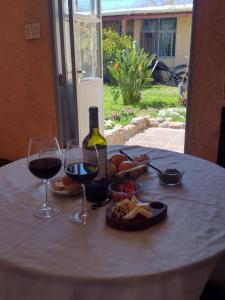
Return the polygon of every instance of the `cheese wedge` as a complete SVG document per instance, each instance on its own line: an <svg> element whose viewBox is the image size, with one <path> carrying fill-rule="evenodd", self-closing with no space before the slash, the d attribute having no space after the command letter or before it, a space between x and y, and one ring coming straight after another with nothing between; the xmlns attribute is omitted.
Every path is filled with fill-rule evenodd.
<svg viewBox="0 0 225 300"><path fill-rule="evenodd" d="M130 201L129 204L129 210L131 211L136 207L137 199L135 196L133 196Z"/></svg>
<svg viewBox="0 0 225 300"><path fill-rule="evenodd" d="M123 217L123 219L127 219L126 220L135 218L139 212L139 207L136 206L135 208Z"/></svg>
<svg viewBox="0 0 225 300"><path fill-rule="evenodd" d="M122 206L126 204L129 204L130 201L127 197L126 199L119 201L116 205L116 207L118 207Z"/></svg>
<svg viewBox="0 0 225 300"><path fill-rule="evenodd" d="M138 213L149 219L154 215L148 210L142 207L139 207L138 209Z"/></svg>
<svg viewBox="0 0 225 300"><path fill-rule="evenodd" d="M137 206L141 208L141 207L146 208L144 207L148 208L149 207L149 203L139 202L135 204L137 205Z"/></svg>

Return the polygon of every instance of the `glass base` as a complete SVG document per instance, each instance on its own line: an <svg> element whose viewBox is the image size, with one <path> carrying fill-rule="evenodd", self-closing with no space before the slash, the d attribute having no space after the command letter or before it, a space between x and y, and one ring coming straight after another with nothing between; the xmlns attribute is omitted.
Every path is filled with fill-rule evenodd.
<svg viewBox="0 0 225 300"><path fill-rule="evenodd" d="M34 216L38 218L45 219L51 218L54 217L59 214L62 210L62 208L49 206L42 205L38 207L37 207L33 213Z"/></svg>
<svg viewBox="0 0 225 300"><path fill-rule="evenodd" d="M69 217L70 221L77 224L86 224L87 222L87 216L88 216L87 212L73 212Z"/></svg>

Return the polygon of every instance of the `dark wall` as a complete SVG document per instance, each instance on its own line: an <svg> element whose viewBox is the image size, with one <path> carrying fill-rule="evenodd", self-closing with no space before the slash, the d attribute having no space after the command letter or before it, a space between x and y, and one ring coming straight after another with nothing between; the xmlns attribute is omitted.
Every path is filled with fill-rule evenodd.
<svg viewBox="0 0 225 300"><path fill-rule="evenodd" d="M217 162L222 107L225 105L225 15L225 0L219 0L213 1L211 0L194 0L193 22L192 43L191 53L190 80L190 85L188 107L188 116L186 134L186 139L185 152L194 155L216 162Z"/></svg>

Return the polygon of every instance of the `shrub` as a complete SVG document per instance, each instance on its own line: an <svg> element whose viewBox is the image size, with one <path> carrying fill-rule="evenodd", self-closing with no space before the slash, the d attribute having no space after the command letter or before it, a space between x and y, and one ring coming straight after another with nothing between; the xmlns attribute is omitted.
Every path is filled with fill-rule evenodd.
<svg viewBox="0 0 225 300"><path fill-rule="evenodd" d="M103 32L103 67L104 77L107 82L109 80L107 80L109 76L107 67L110 63L114 63L117 55L121 53L123 49L127 50L132 49L133 41L133 40L130 36L122 35L121 35L109 28L110 29L104 29Z"/></svg>
<svg viewBox="0 0 225 300"><path fill-rule="evenodd" d="M107 129L112 129L116 124L125 125L129 124L131 120L135 115L135 111L131 108L127 107L129 108L123 108L121 112L117 112L113 111L109 117L105 119L104 128Z"/></svg>
<svg viewBox="0 0 225 300"><path fill-rule="evenodd" d="M132 104L136 104L140 101L141 97L141 91L148 82L149 86L151 82L151 70L149 70L149 65L154 58L154 56L149 57L149 55L143 51L145 50L137 47L135 41L132 49L127 50L123 49L121 53L117 53L114 63L113 61L108 67L109 73L119 88L122 96L124 105Z"/></svg>
<svg viewBox="0 0 225 300"><path fill-rule="evenodd" d="M163 109L159 111L158 116L159 117L164 119L168 119L172 121L185 122L186 118L186 108L182 107L173 108Z"/></svg>

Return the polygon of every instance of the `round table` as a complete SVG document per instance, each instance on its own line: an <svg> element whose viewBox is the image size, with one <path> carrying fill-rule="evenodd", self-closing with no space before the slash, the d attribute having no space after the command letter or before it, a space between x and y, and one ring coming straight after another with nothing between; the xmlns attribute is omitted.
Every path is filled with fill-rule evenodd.
<svg viewBox="0 0 225 300"><path fill-rule="evenodd" d="M33 208L44 200L44 188L38 179L31 175L24 159L0 168L0 209L1 213L0 222L1 233L0 246L0 299L13 299L34 300L38 299L59 300L97 300L101 299L114 300L128 300L144 299L163 300L167 299L198 300L212 270L224 253L225 247L225 170L217 165L195 157L164 150L139 147L109 146L108 156L123 148L130 156L144 153L149 150L153 164L160 168L174 167L185 170L182 186L170 187L160 185L156 172L151 169L139 179L143 187L142 200L148 200L152 199L166 203L168 207L168 216L163 222L140 232L124 232L108 227L105 222L106 207L90 211L87 225L76 225L68 221L68 215L72 210L81 208L80 196L73 197L59 196L49 193L50 200L65 208L55 219L43 220L35 218L32 214Z"/></svg>

